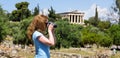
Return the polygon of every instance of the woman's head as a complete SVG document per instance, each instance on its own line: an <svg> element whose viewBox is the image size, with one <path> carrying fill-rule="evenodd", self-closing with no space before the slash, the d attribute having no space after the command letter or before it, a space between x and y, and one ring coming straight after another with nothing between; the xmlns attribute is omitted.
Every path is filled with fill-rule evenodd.
<svg viewBox="0 0 120 58"><path fill-rule="evenodd" d="M32 34L35 30L41 31L45 31L47 26L46 24L48 21L48 20L47 16L41 15L36 15L33 19L33 20L29 26L27 32L28 37L31 38Z"/></svg>
<svg viewBox="0 0 120 58"><path fill-rule="evenodd" d="M38 30L45 31L46 27L47 27L46 24L48 20L48 18L46 16L42 15L39 15L35 16L32 23L34 24L35 30Z"/></svg>

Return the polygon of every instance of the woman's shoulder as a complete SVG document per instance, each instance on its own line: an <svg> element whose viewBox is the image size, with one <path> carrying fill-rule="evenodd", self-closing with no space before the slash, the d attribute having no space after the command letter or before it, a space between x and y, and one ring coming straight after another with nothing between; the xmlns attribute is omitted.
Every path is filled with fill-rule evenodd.
<svg viewBox="0 0 120 58"><path fill-rule="evenodd" d="M34 31L33 36L38 37L38 36L42 36L43 34L42 33L38 31Z"/></svg>
<svg viewBox="0 0 120 58"><path fill-rule="evenodd" d="M34 31L33 35L34 34L41 34L42 36L42 33L38 31Z"/></svg>

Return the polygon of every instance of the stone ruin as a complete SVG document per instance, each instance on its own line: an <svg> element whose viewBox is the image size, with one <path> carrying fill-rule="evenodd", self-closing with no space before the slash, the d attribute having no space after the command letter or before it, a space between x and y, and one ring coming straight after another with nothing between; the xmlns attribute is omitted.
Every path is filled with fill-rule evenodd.
<svg viewBox="0 0 120 58"><path fill-rule="evenodd" d="M3 41L0 45L0 58L26 58L26 57L19 55L18 54L19 51L21 51L25 52L27 49L27 53L31 53L35 54L35 53L34 49L32 45L30 46L26 46L23 48L22 49L22 45L14 45L11 38L9 37L7 37L5 41ZM105 53L100 53L102 52L96 53L96 55L88 56L90 55L83 55L71 53L67 53L61 52L51 51L50 54L51 54L51 58L110 58L109 55L108 55ZM79 51L82 49L75 49ZM8 38L9 38L9 39L8 40Z"/></svg>
<svg viewBox="0 0 120 58"><path fill-rule="evenodd" d="M34 48L30 46L24 46L24 49L22 45L17 45L13 44L12 38L8 36L7 36L5 40L4 41L0 43L0 58L27 58L18 54L20 52L18 51L23 51L23 52L27 51L28 53L31 52L29 53L34 53Z"/></svg>

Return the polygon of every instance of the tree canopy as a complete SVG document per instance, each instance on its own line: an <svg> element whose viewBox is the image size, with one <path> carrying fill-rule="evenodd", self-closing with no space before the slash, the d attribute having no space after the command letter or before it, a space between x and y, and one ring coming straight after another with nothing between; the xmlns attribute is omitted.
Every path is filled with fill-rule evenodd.
<svg viewBox="0 0 120 58"><path fill-rule="evenodd" d="M8 27L9 23L7 15L5 12L5 9L4 11L0 5L0 42L3 41L6 35L11 34L8 32L10 32Z"/></svg>
<svg viewBox="0 0 120 58"><path fill-rule="evenodd" d="M27 2L19 2L21 3L16 3L15 8L16 6L17 10L13 10L11 14L10 15L9 19L12 21L19 21L29 17L31 14L31 12L28 8L29 3Z"/></svg>
<svg viewBox="0 0 120 58"><path fill-rule="evenodd" d="M54 22L61 18L58 14L57 15L55 11L52 6L49 10L48 8L49 15L48 13L49 20Z"/></svg>

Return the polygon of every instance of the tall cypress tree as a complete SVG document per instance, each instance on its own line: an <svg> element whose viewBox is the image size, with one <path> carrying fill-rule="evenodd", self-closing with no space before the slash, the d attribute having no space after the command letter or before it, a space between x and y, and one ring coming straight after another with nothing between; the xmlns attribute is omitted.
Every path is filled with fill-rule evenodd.
<svg viewBox="0 0 120 58"><path fill-rule="evenodd" d="M97 7L96 6L95 13L94 22L94 26L98 27L97 26L99 22L98 15Z"/></svg>

